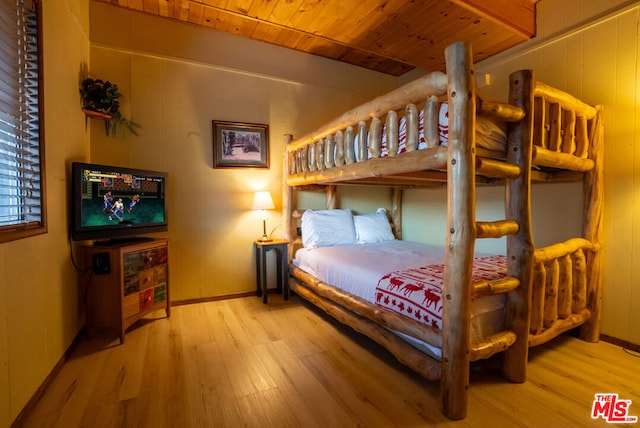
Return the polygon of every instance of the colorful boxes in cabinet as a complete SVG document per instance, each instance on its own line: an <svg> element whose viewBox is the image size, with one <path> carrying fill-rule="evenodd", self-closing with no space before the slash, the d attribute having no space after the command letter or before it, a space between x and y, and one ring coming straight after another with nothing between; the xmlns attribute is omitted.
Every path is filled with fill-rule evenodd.
<svg viewBox="0 0 640 428"><path fill-rule="evenodd" d="M159 303L166 301L166 284L162 284L151 288L149 288L139 293L140 299L140 310L142 311L151 307Z"/></svg>
<svg viewBox="0 0 640 428"><path fill-rule="evenodd" d="M137 251L124 254L123 259L124 269L124 287L123 316L127 317L166 301L167 295L166 291L167 275L167 247L161 247L148 250Z"/></svg>
<svg viewBox="0 0 640 428"><path fill-rule="evenodd" d="M166 283L167 281L167 263L155 266L154 265L154 270L153 274L155 283L158 284Z"/></svg>
<svg viewBox="0 0 640 428"><path fill-rule="evenodd" d="M124 277L124 296L127 296L133 293L135 293L139 292L139 277L137 273L136 274L130 275Z"/></svg>
<svg viewBox="0 0 640 428"><path fill-rule="evenodd" d="M125 253L123 256L123 270L125 278L130 277L134 275L137 276L141 268L140 257L141 251L135 251L133 252Z"/></svg>
<svg viewBox="0 0 640 428"><path fill-rule="evenodd" d="M166 283L154 287L154 302L159 303L157 302L162 302L166 301L167 296L166 293Z"/></svg>
<svg viewBox="0 0 640 428"><path fill-rule="evenodd" d="M154 281L153 268L149 268L149 269L140 270L139 277L140 291L145 290L153 286L154 285Z"/></svg>
<svg viewBox="0 0 640 428"><path fill-rule="evenodd" d="M166 264L168 259L167 247L160 247L152 249L143 251L140 252L140 258L141 268L144 269L152 267L156 265Z"/></svg>
<svg viewBox="0 0 640 428"><path fill-rule="evenodd" d="M167 246L147 250L130 252L124 254L124 276L126 277L130 275L137 274L142 270L154 267L154 266L166 264L168 260Z"/></svg>
<svg viewBox="0 0 640 428"><path fill-rule="evenodd" d="M149 308L153 306L154 304L154 297L153 288L149 288L139 293L140 299L140 310L144 310Z"/></svg>

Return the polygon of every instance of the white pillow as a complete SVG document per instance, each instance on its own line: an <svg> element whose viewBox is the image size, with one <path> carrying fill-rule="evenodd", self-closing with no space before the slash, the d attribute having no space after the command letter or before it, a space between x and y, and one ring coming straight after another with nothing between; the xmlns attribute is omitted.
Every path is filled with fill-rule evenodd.
<svg viewBox="0 0 640 428"><path fill-rule="evenodd" d="M385 208L380 208L374 213L354 216L354 223L356 232L357 240L359 244L380 242L385 241L395 240L395 237L392 232L386 212Z"/></svg>
<svg viewBox="0 0 640 428"><path fill-rule="evenodd" d="M357 242L356 235L352 213L350 209L333 209L331 210L306 210L303 214L301 221L302 241L305 248L315 248L329 246L354 244Z"/></svg>

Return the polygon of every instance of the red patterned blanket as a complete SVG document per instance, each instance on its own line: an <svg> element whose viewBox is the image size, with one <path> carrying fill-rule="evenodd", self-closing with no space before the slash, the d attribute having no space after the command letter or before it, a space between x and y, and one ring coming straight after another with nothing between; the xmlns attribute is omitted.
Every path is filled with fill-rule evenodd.
<svg viewBox="0 0 640 428"><path fill-rule="evenodd" d="M444 265L430 265L412 269L391 272L380 279L376 288L376 304L439 329L442 327L442 312L441 291L444 280ZM472 272L472 281L493 280L506 276L506 256L475 257Z"/></svg>

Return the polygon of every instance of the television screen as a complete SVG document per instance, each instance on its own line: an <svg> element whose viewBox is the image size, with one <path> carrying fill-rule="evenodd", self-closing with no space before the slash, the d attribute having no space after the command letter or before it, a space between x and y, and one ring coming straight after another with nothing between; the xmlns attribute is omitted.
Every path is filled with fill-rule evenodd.
<svg viewBox="0 0 640 428"><path fill-rule="evenodd" d="M72 239L77 240L134 238L141 234L167 230L166 193L167 173L121 167L82 163L73 163L72 168Z"/></svg>

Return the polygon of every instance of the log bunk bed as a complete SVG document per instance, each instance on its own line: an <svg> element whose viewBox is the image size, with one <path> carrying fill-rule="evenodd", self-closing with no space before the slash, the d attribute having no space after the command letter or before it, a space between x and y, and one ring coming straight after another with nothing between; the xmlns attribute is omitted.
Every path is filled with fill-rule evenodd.
<svg viewBox="0 0 640 428"><path fill-rule="evenodd" d="M440 380L441 411L450 419L463 419L466 415L470 363L503 352L503 373L508 381L525 383L529 347L541 344L577 326L580 338L593 342L598 340L601 297L601 247L603 196L603 127L601 106L593 107L564 92L534 80L533 71L517 71L510 76L509 104L482 101L476 96L471 49L466 43L455 43L446 49L446 73L434 72L348 112L309 135L294 141L291 135L286 135L284 214L290 259L302 242L296 233L303 211L294 208L294 190L320 188L327 192L327 209L335 208L336 184L386 185L394 188L391 220L396 238L401 239L402 188L447 183L447 236L444 251L444 279L442 293L442 328L438 330L329 285L290 262L290 290L388 349L396 358L428 380ZM583 235L542 248L534 248L531 227L531 182L583 180ZM503 331L471 343L469 325L472 300L478 296L505 294ZM496 280L473 282L472 273L475 239L506 237L506 276ZM485 222L475 221L476 186L484 183L505 185L505 220ZM507 152L497 153L476 146L476 114L507 121ZM437 144L438 116L433 107L436 100L448 101L448 146ZM414 337L442 349L441 359L427 356L390 330ZM424 131L427 147L417 151L418 105L424 105ZM397 154L399 116L406 116L406 151ZM365 141L368 133L368 156L354 154L354 140ZM385 132L389 155L380 158L381 133Z"/></svg>

